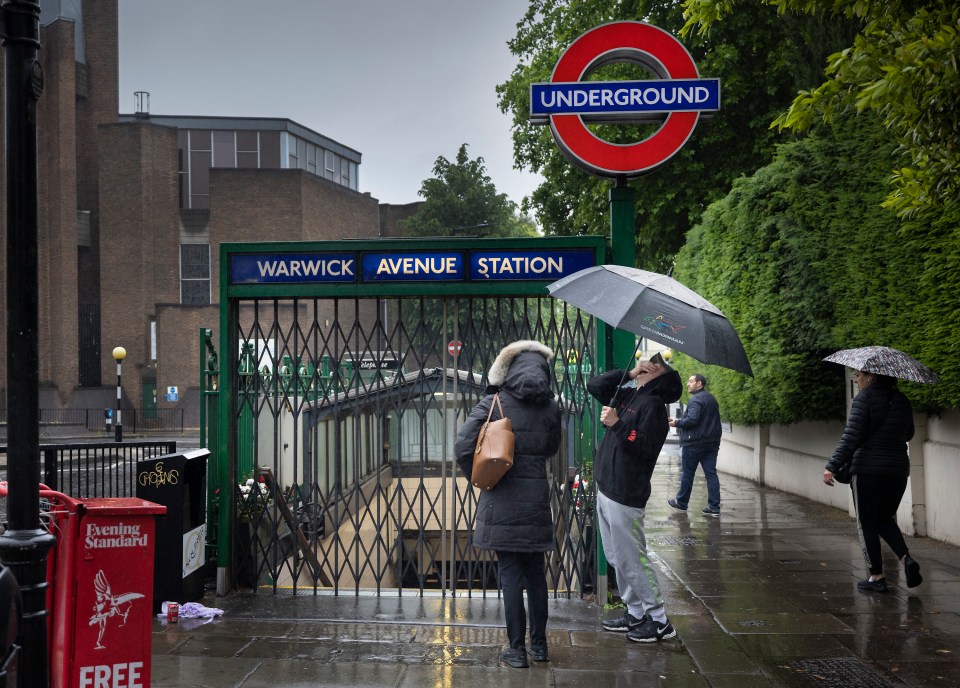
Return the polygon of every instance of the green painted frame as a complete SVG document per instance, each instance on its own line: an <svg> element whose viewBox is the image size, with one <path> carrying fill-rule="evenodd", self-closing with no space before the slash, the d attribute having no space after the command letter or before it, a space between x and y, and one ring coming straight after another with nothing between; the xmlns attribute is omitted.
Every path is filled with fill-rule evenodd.
<svg viewBox="0 0 960 688"><path fill-rule="evenodd" d="M547 296L546 288L553 280L527 280L480 282L456 281L385 284L230 284L230 257L237 254L347 252L357 251L398 252L448 250L591 249L594 253L596 265L604 264L609 253L606 238L597 236L517 238L436 238L286 242L221 243L219 254L219 338L221 371L235 370L239 363L239 355L235 348L222 346L236 325L234 305L243 300L258 298L387 298L432 296L455 297L473 296L482 297L504 296L537 297ZM236 476L232 474L230 460L236 449L236 428L232 420L235 416L236 393L233 375L220 374L219 423L216 454L219 463L212 472L221 481L210 489L219 489L223 495L232 494ZM219 512L217 557L218 575L218 592L230 561L233 514L232 500L221 500ZM608 368L612 328L598 322L596 348L598 371Z"/></svg>

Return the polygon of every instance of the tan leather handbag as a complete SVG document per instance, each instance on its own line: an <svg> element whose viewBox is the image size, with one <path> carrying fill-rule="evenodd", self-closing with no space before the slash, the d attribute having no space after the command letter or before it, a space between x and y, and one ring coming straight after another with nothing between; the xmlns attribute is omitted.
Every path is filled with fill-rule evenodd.
<svg viewBox="0 0 960 688"><path fill-rule="evenodd" d="M479 433L474 454L471 481L474 486L486 490L492 490L500 480L513 465L513 459L515 438L510 420L504 415L498 393L493 398L487 419ZM497 420L491 420L495 405L501 418Z"/></svg>

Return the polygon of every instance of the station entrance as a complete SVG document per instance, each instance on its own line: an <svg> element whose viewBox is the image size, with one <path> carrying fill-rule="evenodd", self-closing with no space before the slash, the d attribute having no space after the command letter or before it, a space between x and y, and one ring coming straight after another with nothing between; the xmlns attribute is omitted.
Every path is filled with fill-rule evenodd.
<svg viewBox="0 0 960 688"><path fill-rule="evenodd" d="M605 360L594 319L547 295L546 284L604 260L604 240L596 236L562 239L454 239L228 245L221 246L220 386L216 418L209 418L215 459L210 472L219 584L268 592L354 594L387 593L497 594L497 565L494 553L474 548L470 539L478 493L458 471L452 448L461 423L485 393L489 368L504 345L523 338L541 341L555 351L555 386L563 413L563 445L548 467L557 546L547 557L548 582L556 595L581 596L594 590L596 566L590 464L597 437L597 408L585 392L586 381Z"/></svg>

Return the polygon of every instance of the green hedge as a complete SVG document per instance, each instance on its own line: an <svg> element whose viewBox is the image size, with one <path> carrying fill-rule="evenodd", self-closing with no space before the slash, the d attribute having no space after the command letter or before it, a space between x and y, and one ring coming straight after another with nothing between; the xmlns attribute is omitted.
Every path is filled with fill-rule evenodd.
<svg viewBox="0 0 960 688"><path fill-rule="evenodd" d="M722 405L724 418L738 423L778 423L843 418L843 367L821 361L834 350L879 343L911 352L943 375L945 381L939 386L900 385L918 408L930 410L959 405L956 338L947 337L957 321L960 246L956 227L941 216L938 224L915 219L906 225L880 205L887 193L891 157L897 152L876 119L864 115L840 119L799 141L781 146L773 162L750 177L738 179L728 196L708 207L702 223L691 229L676 261L675 276L723 310L740 333L756 377L752 378L677 356L682 371L703 370Z"/></svg>

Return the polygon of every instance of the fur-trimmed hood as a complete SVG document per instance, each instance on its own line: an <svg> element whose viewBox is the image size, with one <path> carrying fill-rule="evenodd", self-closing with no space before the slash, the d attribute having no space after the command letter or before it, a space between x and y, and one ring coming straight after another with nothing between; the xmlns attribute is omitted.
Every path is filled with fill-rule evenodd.
<svg viewBox="0 0 960 688"><path fill-rule="evenodd" d="M521 340L509 344L501 350L491 367L488 376L488 380L491 385L502 386L506 379L508 370L513 362L521 353L532 352L541 354L549 364L554 358L553 350L538 341L530 340Z"/></svg>

